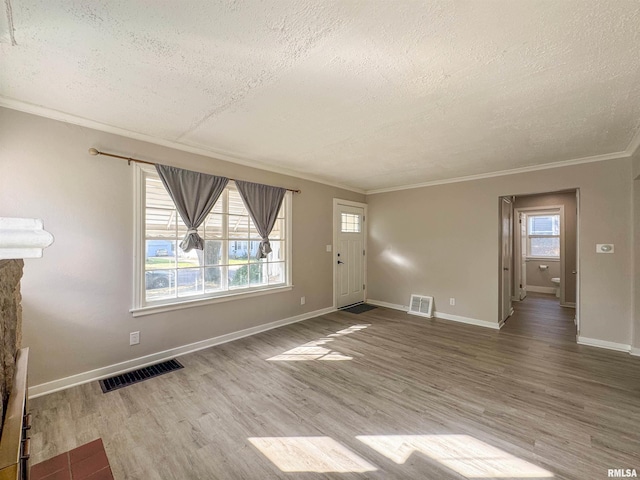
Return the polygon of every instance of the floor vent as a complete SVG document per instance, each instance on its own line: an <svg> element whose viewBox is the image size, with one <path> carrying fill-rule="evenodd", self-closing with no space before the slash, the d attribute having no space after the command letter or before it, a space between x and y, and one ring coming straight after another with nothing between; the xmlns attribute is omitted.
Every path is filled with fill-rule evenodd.
<svg viewBox="0 0 640 480"><path fill-rule="evenodd" d="M414 295L411 295L410 306L408 312L410 314L422 316L430 318L434 317L433 316L433 297L428 296Z"/></svg>
<svg viewBox="0 0 640 480"><path fill-rule="evenodd" d="M122 388L126 386L130 385L176 370L184 368L177 360L174 359L164 362L112 377L98 381L103 392L104 393Z"/></svg>

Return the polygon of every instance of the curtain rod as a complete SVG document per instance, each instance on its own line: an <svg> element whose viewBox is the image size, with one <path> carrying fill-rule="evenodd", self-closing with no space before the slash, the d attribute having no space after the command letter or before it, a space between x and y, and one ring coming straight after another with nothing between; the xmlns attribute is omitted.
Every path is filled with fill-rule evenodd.
<svg viewBox="0 0 640 480"><path fill-rule="evenodd" d="M127 160L129 164L132 162L145 164L152 165L157 165L156 163L152 162L119 155L103 152L100 151L93 147L88 150L89 154L94 155L92 156L103 155L108 156L125 160ZM286 188L286 190L295 193L301 193L301 190L297 189L292 189ZM228 179L232 181L237 181L234 179L230 178Z"/></svg>

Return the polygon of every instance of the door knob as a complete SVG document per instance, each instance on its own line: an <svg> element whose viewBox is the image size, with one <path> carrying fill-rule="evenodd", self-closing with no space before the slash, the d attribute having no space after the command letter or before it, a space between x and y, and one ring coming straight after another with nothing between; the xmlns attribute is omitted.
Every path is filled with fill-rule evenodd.
<svg viewBox="0 0 640 480"><path fill-rule="evenodd" d="M343 264L345 263L339 260L336 262L339 264Z"/></svg>

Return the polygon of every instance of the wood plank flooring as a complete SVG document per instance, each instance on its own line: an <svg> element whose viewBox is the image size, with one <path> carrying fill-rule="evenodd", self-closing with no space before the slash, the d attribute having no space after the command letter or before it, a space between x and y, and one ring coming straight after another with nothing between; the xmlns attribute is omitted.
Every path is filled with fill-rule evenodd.
<svg viewBox="0 0 640 480"><path fill-rule="evenodd" d="M115 479L154 479L415 479L520 478L605 479L609 468L640 468L640 357L575 344L574 310L560 308L554 298L533 294L516 306L516 312L501 331L409 315L382 307L359 315L337 312L181 357L184 369L103 395L96 382L33 400L32 460L34 464L102 436Z"/></svg>

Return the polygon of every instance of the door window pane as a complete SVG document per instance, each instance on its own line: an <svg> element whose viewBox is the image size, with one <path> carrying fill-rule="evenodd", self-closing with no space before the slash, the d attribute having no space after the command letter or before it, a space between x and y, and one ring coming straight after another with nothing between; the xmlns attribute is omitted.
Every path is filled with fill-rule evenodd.
<svg viewBox="0 0 640 480"><path fill-rule="evenodd" d="M359 233L361 230L361 216L357 214L341 213L341 233Z"/></svg>

